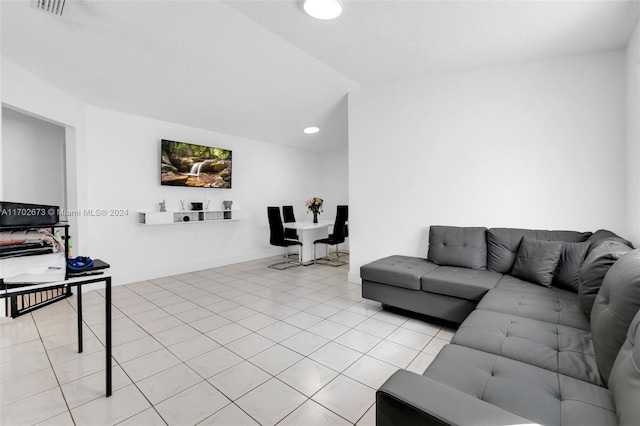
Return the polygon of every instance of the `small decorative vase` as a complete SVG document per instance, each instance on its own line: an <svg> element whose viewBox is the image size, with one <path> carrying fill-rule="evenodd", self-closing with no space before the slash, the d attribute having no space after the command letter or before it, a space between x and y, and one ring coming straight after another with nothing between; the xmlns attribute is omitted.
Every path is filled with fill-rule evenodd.
<svg viewBox="0 0 640 426"><path fill-rule="evenodd" d="M318 223L318 214L319 213L315 212L313 214L313 223L316 224Z"/></svg>

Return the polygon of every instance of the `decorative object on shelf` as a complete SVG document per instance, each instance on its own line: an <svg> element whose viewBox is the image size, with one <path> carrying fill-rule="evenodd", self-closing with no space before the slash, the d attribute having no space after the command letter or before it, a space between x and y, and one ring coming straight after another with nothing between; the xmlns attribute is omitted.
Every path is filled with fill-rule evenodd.
<svg viewBox="0 0 640 426"><path fill-rule="evenodd" d="M322 199L318 197L314 197L306 201L306 203L307 209L313 213L313 223L318 223L318 214L322 213L323 211L323 199Z"/></svg>
<svg viewBox="0 0 640 426"><path fill-rule="evenodd" d="M160 212L166 212L166 203L164 199L163 200L161 203L159 203Z"/></svg>
<svg viewBox="0 0 640 426"><path fill-rule="evenodd" d="M234 201L229 200L227 201L223 201L223 206L225 210L231 210L233 202Z"/></svg>
<svg viewBox="0 0 640 426"><path fill-rule="evenodd" d="M203 210L203 203L201 202L191 202L191 210L194 211L199 211Z"/></svg>

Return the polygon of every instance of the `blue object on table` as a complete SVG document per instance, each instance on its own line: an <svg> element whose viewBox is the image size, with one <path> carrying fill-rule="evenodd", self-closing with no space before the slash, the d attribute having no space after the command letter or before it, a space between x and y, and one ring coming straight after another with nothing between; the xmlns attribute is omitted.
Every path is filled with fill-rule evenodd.
<svg viewBox="0 0 640 426"><path fill-rule="evenodd" d="M90 257L79 256L68 260L68 269L76 271L82 271L93 266L94 262Z"/></svg>

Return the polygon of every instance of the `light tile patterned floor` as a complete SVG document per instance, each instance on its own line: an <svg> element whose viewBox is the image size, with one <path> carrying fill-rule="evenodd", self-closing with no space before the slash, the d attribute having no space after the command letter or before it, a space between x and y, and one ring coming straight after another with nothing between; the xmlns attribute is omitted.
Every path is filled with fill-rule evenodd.
<svg viewBox="0 0 640 426"><path fill-rule="evenodd" d="M280 271L266 268L278 259L270 258L121 286L113 287L113 397L104 398L104 298L101 289L83 294L85 328L84 353L77 354L75 296L14 320L5 318L0 321L0 424L5 425L256 425L375 425L375 390L399 367L422 373L452 334L451 329L381 309L380 304L361 299L361 286L347 281L347 268L316 265Z"/></svg>

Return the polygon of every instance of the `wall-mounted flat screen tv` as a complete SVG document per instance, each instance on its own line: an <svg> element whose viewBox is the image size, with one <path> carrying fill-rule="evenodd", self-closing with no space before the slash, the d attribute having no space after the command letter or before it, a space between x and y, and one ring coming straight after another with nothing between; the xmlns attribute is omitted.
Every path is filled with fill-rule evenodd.
<svg viewBox="0 0 640 426"><path fill-rule="evenodd" d="M231 188L232 180L232 151L220 148L198 145L183 142L163 140L161 142L161 185L213 188Z"/></svg>

